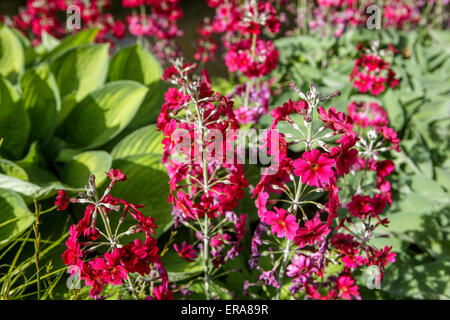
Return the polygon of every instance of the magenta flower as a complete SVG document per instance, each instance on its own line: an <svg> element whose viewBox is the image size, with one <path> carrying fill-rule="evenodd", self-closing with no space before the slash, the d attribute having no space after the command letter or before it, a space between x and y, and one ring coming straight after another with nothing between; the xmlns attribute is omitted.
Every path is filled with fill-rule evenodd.
<svg viewBox="0 0 450 320"><path fill-rule="evenodd" d="M304 282L311 276L312 272L316 272L318 271L314 264L314 261L310 258L300 254L293 257L292 265L287 266L286 275L289 277L293 277L297 278L297 281Z"/></svg>
<svg viewBox="0 0 450 320"><path fill-rule="evenodd" d="M329 183L330 178L334 176L334 173L332 168L335 162L334 160L329 158L328 154L321 154L319 150L313 149L313 150L304 152L301 159L297 159L294 163L294 174L302 177L302 183L304 184L308 183L310 186L314 186L321 187L325 184Z"/></svg>
<svg viewBox="0 0 450 320"><path fill-rule="evenodd" d="M274 207L276 213L272 211L265 212L265 222L271 226L271 231L275 234L280 238L285 236L289 240L293 240L295 236L296 232L298 228L298 224L294 215L290 214L285 210Z"/></svg>
<svg viewBox="0 0 450 320"><path fill-rule="evenodd" d="M174 244L174 249L176 250L180 257L184 259L189 262L192 262L198 257L195 250L192 247L192 245L188 244L185 242L184 241L181 245L181 250L177 244Z"/></svg>
<svg viewBox="0 0 450 320"><path fill-rule="evenodd" d="M341 298L346 300L350 300L352 296L358 297L359 296L359 292L358 291L359 287L356 285L354 285L355 281L349 276L345 275L338 278L337 283L338 281L338 288L340 292L340 296Z"/></svg>

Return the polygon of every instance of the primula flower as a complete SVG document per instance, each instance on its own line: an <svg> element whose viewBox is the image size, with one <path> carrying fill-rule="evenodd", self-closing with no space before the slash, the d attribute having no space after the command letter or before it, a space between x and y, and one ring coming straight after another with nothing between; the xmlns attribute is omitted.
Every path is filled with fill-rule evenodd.
<svg viewBox="0 0 450 320"><path fill-rule="evenodd" d="M198 257L195 250L192 247L192 245L188 244L184 241L181 245L181 250L177 244L174 244L174 248L181 258L182 258L189 262L192 262Z"/></svg>
<svg viewBox="0 0 450 320"><path fill-rule="evenodd" d="M358 159L357 154L358 156L358 152L356 149L352 148L355 144L357 140L358 140L354 134L348 134L341 137L337 142L340 146L333 147L329 155L334 158L336 162L336 173L341 176L349 173L351 167L356 163Z"/></svg>
<svg viewBox="0 0 450 320"><path fill-rule="evenodd" d="M339 277L337 281L338 285L338 288L340 292L339 295L342 299L349 300L354 296L355 297L359 297L358 286L354 284L356 282L349 276L346 275Z"/></svg>
<svg viewBox="0 0 450 320"><path fill-rule="evenodd" d="M285 210L281 208L281 209L274 207L276 212L270 211L266 211L264 220L267 224L271 226L271 231L275 234L280 238L286 237L289 240L293 240L295 236L296 232L298 228L298 224L294 215L290 214Z"/></svg>
<svg viewBox="0 0 450 320"><path fill-rule="evenodd" d="M287 266L286 275L289 277L295 277L298 282L304 283L311 276L313 272L318 272L317 268L314 263L314 262L311 258L301 254L299 254L294 256L291 264Z"/></svg>
<svg viewBox="0 0 450 320"><path fill-rule="evenodd" d="M314 218L305 222L305 226L298 229L295 237L294 241L301 249L307 245L314 245L315 242L319 240L325 235L327 235L330 231L329 227L321 222L319 216L315 216Z"/></svg>
<svg viewBox="0 0 450 320"><path fill-rule="evenodd" d="M304 184L308 183L310 186L314 186L321 187L325 184L329 183L330 178L334 176L333 167L335 161L329 158L328 154L325 153L321 154L319 150L313 148L313 150L303 152L301 160L300 158L294 161L294 174L301 177L302 183Z"/></svg>
<svg viewBox="0 0 450 320"><path fill-rule="evenodd" d="M56 206L58 211L62 211L66 210L70 202L70 199L66 191L62 190L58 190L57 194L58 194L56 198L55 205Z"/></svg>
<svg viewBox="0 0 450 320"><path fill-rule="evenodd" d="M106 174L111 180L116 181L126 181L127 179L126 175L121 172L120 169L110 169Z"/></svg>

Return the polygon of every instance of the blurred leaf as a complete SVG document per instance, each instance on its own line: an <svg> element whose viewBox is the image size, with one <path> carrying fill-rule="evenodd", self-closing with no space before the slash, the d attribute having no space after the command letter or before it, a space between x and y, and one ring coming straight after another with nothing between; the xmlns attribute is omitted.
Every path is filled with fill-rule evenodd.
<svg viewBox="0 0 450 320"><path fill-rule="evenodd" d="M15 82L24 69L25 61L24 51L20 41L12 31L7 27L0 25L0 75L5 77L11 81Z"/></svg>

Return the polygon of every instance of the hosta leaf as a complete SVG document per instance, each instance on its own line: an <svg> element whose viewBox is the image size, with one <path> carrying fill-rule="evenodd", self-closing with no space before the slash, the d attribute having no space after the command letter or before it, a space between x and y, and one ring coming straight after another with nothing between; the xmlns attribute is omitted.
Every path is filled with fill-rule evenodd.
<svg viewBox="0 0 450 320"><path fill-rule="evenodd" d="M94 148L104 144L113 138L123 130L133 118L141 104L148 90L145 86L133 81L118 81L110 83L90 94L82 101L76 105L63 123L62 128L66 139L81 148Z"/></svg>
<svg viewBox="0 0 450 320"><path fill-rule="evenodd" d="M24 106L28 113L31 121L31 130L30 135L33 140L46 140L52 135L57 123L61 103L59 95L59 91L54 77L47 65L40 65L39 67L26 71L20 79L20 84L22 91L22 97Z"/></svg>
<svg viewBox="0 0 450 320"><path fill-rule="evenodd" d="M82 188L87 184L90 174L94 174L96 177L96 183L99 187L107 178L105 174L111 167L112 160L110 155L104 151L89 151L77 155L65 165L61 173L62 181L75 188Z"/></svg>
<svg viewBox="0 0 450 320"><path fill-rule="evenodd" d="M69 50L56 59L51 64L51 70L55 75L58 86L60 90L61 97L73 93L77 101L81 100L89 93L102 86L106 79L109 60L109 55L108 51L109 47L107 44L101 44L99 45L82 45Z"/></svg>
<svg viewBox="0 0 450 320"><path fill-rule="evenodd" d="M169 227L172 221L171 212L171 207L168 203L169 190L168 183L169 179L166 170L162 164L160 155L140 155L138 156L132 156L122 159L115 160L112 167L120 170L127 175L128 179L124 182L116 184L112 191L112 195L126 200L133 203L145 204L145 206L142 210L144 215L154 217L158 226L157 235L159 235Z"/></svg>
<svg viewBox="0 0 450 320"><path fill-rule="evenodd" d="M30 128L30 121L27 113L17 92L11 84L7 80L0 77L0 138L3 138L3 143L0 149L0 155L9 155L15 158L20 158L25 150Z"/></svg>
<svg viewBox="0 0 450 320"><path fill-rule="evenodd" d="M160 65L153 55L139 44L137 44L121 49L114 57L111 62L108 75L109 81L128 80L133 80L143 84L149 87L149 91L137 114L130 125L131 128L138 128L154 121L156 113L159 113L163 98L166 88L165 84L161 81L162 69Z"/></svg>
<svg viewBox="0 0 450 320"><path fill-rule="evenodd" d="M108 74L109 81L128 80L133 80L141 83L147 85L160 80L162 75L162 69L158 62L153 55L139 44L136 44L131 46L124 48L117 52L111 62L111 65Z"/></svg>
<svg viewBox="0 0 450 320"><path fill-rule="evenodd" d="M66 51L80 45L92 43L99 31L98 29L89 29L83 30L78 32L63 39L60 44L52 49L45 57L45 59L53 59L60 55Z"/></svg>
<svg viewBox="0 0 450 320"><path fill-rule="evenodd" d="M16 238L18 236L23 233L26 229L30 227L34 220L34 216L29 210L23 199L16 192L0 188L0 249Z"/></svg>
<svg viewBox="0 0 450 320"><path fill-rule="evenodd" d="M20 41L12 31L8 28L4 26L0 25L0 75L5 77L14 82L23 71L25 62L25 56L23 48Z"/></svg>
<svg viewBox="0 0 450 320"><path fill-rule="evenodd" d="M156 125L150 125L135 131L126 137L116 145L116 147L112 150L111 154L114 159L124 158L128 156L140 155L147 154L163 154L163 147L161 143L164 137L161 131L157 131Z"/></svg>

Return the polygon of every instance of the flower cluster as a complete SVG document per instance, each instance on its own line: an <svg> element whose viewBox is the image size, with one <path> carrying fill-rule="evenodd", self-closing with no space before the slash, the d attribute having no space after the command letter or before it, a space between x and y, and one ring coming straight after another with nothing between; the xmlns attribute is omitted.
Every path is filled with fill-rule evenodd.
<svg viewBox="0 0 450 320"><path fill-rule="evenodd" d="M137 37L145 37L152 38L156 41L151 41L151 45L150 50L162 61L167 61L171 58L174 58L178 53L178 49L175 43L175 38L183 36L183 32L179 28L177 23L183 16L183 12L179 4L180 0L122 0L123 7L132 9L132 14L126 16L126 20L130 34ZM140 14L136 13L135 8L140 8ZM150 10L146 7L150 5Z"/></svg>
<svg viewBox="0 0 450 320"><path fill-rule="evenodd" d="M102 196L98 198L95 181L95 176L91 175L85 192L81 192L77 198L72 198L63 190L58 191L58 195L55 204L58 210L66 210L70 203L78 203L86 205L83 218L77 223L70 227L70 235L65 243L67 248L62 257L64 263L69 267L69 271L79 279L84 280L86 286L92 287L89 295L93 298L99 298L105 285L115 285L124 286L134 298L138 298L143 292L140 288L149 287L152 293L148 298L155 299L171 299L172 293L168 286L168 276L161 261L156 239L151 236L157 227L154 218L145 216L140 209L143 205L134 204L118 198L111 196L110 191L118 181L126 181L126 176L118 169L111 169L107 174L110 179L110 183ZM144 241L138 238L139 233L143 235ZM115 229L112 225L112 221L116 223ZM97 221L100 215L101 222Z"/></svg>
<svg viewBox="0 0 450 320"><path fill-rule="evenodd" d="M267 111L268 100L272 80L263 79L277 67L279 54L272 41L263 36L268 35L273 35L279 32L281 23L276 10L270 1L263 1L247 0L243 1L227 0L215 0L206 3L215 10L215 16L211 18L206 18L198 30L201 37L198 41L198 49L195 55L196 59L204 63L215 59L215 53L219 48L215 36L220 35L225 52L224 56L225 64L230 73L239 77L247 77L246 82L237 85L227 96L240 104L235 111L236 117L241 125L251 125L257 122L261 116Z"/></svg>
<svg viewBox="0 0 450 320"><path fill-rule="evenodd" d="M363 44L358 45L357 49L360 53L359 59L356 59L354 68L350 76L350 80L354 81L354 87L358 89L362 93L370 92L373 95L378 95L386 90L386 85L394 89L399 83L399 79L395 78L396 74L390 67L390 64L382 57L386 56L385 50L378 50L379 43L372 41L370 49L364 48ZM390 47L395 52L396 48Z"/></svg>
<svg viewBox="0 0 450 320"><path fill-rule="evenodd" d="M232 211L244 195L243 189L248 186L242 165L229 163L225 161L228 156L233 156L232 145L237 133L233 130L238 128L238 123L233 112L233 102L211 90L209 77L204 70L199 80L193 80L191 75L196 65L184 64L178 59L164 72L163 79L179 87L169 89L166 94L162 110L157 122L158 129L163 131L165 138L162 142L164 146L163 162L167 168L170 178L169 184L171 193L168 201L174 205L173 213L176 227L181 224L195 231L196 243L202 254L206 296L210 297L210 279L226 260L235 258L241 248L240 243L245 231L246 214L238 215ZM174 247L180 256L189 261L195 260L197 254L193 246L189 244ZM226 141L221 141L222 137L227 137Z"/></svg>
<svg viewBox="0 0 450 320"><path fill-rule="evenodd" d="M386 113L380 106L374 104L362 106L351 104L349 115L331 108L327 110L318 103L328 101L340 93L336 92L324 97L313 84L309 92L304 93L291 84L300 97L299 101L290 101L270 112L274 119L270 132L279 135L280 151L277 162L269 167L254 190L260 223L253 236L250 266L261 271L260 280L278 289L278 299L286 276L291 279L290 291L295 298L300 291L305 297L315 299L359 299L358 287L355 283L354 272L363 265L377 267L376 283L380 283L385 266L395 260L395 253L390 252L390 247L378 249L369 243L376 227L388 225L388 219L379 217L392 201L388 177L394 169L393 161L383 159L382 154L392 149L398 149L399 141L392 129L388 128ZM295 159L287 152L289 145L304 145L305 149ZM260 259L271 258L263 264L272 263L272 269L264 270L260 265ZM248 293L250 284L246 283Z"/></svg>
<svg viewBox="0 0 450 320"><path fill-rule="evenodd" d="M13 26L34 38L33 44L38 45L41 41L42 33L45 32L59 39L72 31L67 29L65 20L60 19L61 16L66 17L66 12L74 6L78 8L80 15L80 28L85 29L94 27L100 29L96 40L100 42L110 41L108 35L110 34L119 39L123 37L126 29L124 23L114 18L108 11L111 6L111 0L94 0L88 1L76 0L72 1L64 0L28 0L26 7L21 9L19 13L11 19L5 19L5 23Z"/></svg>
<svg viewBox="0 0 450 320"><path fill-rule="evenodd" d="M413 28L422 25L430 25L437 27L448 24L448 19L440 17L444 7L448 4L448 0L426 1L388 0L382 2L382 4L372 1L350 0L329 0L307 1L297 1L275 0L271 2L278 2L280 8L286 9L279 15L284 17L281 21L288 30L285 34L292 35L305 34L311 32L338 37L342 36L344 32L356 28L366 28L371 17L370 23L374 23L373 17L379 20L381 28L393 28L401 30ZM368 10L371 5L377 5L369 10Z"/></svg>

